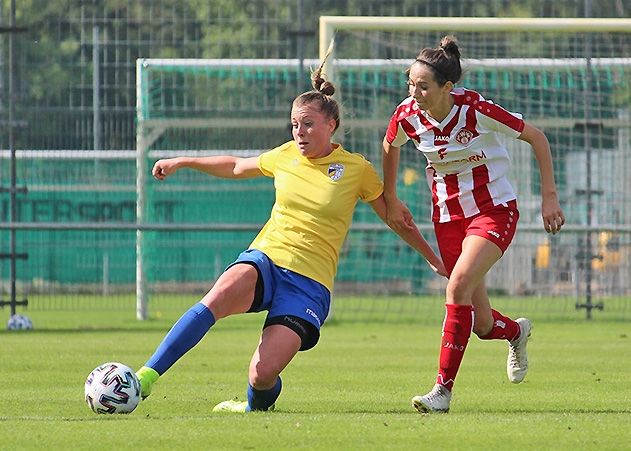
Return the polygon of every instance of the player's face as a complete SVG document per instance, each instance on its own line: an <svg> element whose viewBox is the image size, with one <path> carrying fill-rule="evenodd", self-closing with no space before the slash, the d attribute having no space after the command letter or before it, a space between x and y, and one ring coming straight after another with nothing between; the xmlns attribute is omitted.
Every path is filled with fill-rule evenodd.
<svg viewBox="0 0 631 451"><path fill-rule="evenodd" d="M331 138L335 128L335 120L328 118L323 114L319 110L316 103L301 105L293 105L291 114L292 135L302 155L309 158L319 158L327 155L332 151Z"/></svg>
<svg viewBox="0 0 631 451"><path fill-rule="evenodd" d="M443 106L449 103L450 99L450 91L453 85L450 81L441 86L436 82L431 68L425 64L417 62L411 66L408 78L408 82L409 94L414 97L420 108L431 113L436 110L442 110Z"/></svg>

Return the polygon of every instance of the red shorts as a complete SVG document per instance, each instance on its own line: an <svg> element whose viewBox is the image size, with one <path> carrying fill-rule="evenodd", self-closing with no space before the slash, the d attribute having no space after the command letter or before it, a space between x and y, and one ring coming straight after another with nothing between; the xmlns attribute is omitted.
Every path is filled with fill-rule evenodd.
<svg viewBox="0 0 631 451"><path fill-rule="evenodd" d="M442 223L434 223L435 234L442 259L447 271L451 274L457 260L462 252L462 243L465 238L470 235L480 236L492 242L498 246L503 254L511 243L515 234L519 215L516 201L514 200L504 205L498 205L492 209L469 218Z"/></svg>

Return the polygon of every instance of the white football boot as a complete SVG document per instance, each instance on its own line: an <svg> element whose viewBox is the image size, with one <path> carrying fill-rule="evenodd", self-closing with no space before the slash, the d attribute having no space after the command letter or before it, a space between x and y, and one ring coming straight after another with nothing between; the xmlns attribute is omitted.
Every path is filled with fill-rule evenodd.
<svg viewBox="0 0 631 451"><path fill-rule="evenodd" d="M447 413L449 410L450 402L452 394L449 390L440 384L436 384L430 392L423 396L416 396L412 398L412 405L421 413Z"/></svg>
<svg viewBox="0 0 631 451"><path fill-rule="evenodd" d="M522 382L527 374L528 368L527 343L531 334L532 326L531 322L525 318L519 318L515 320L520 325L520 334L517 339L509 342L509 349L507 363L507 372L508 378L511 382L516 384Z"/></svg>

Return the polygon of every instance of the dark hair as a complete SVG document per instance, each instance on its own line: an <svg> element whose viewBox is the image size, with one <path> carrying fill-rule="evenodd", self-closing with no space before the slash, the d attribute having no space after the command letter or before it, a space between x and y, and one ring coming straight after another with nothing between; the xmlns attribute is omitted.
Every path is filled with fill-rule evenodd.
<svg viewBox="0 0 631 451"><path fill-rule="evenodd" d="M330 48L317 70L312 72L311 79L313 90L303 93L294 99L293 105L305 105L313 103L317 103L320 111L327 117L335 120L336 125L334 131L337 130L340 124L340 117L339 106L336 100L331 97L335 92L335 86L324 78L322 71L325 63L330 53Z"/></svg>
<svg viewBox="0 0 631 451"><path fill-rule="evenodd" d="M462 75L462 71L460 61L460 52L456 38L450 34L442 38L437 48L425 48L420 52L416 58L415 63L420 63L430 67L438 84L443 86L448 80L455 84L459 81ZM409 68L406 73L409 74Z"/></svg>

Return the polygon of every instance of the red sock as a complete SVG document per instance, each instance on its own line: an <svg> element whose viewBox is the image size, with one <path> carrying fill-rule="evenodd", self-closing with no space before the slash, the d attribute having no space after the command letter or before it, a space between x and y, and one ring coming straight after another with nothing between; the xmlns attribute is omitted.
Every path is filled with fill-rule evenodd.
<svg viewBox="0 0 631 451"><path fill-rule="evenodd" d="M472 331L474 314L473 307L470 305L446 304L446 315L443 325L443 329L439 363L439 371L436 382L451 391L465 351L470 336Z"/></svg>
<svg viewBox="0 0 631 451"><path fill-rule="evenodd" d="M511 341L518 337L520 330L519 324L495 310L492 310L493 322L493 326L491 330L487 335L478 337L483 340L504 339Z"/></svg>

